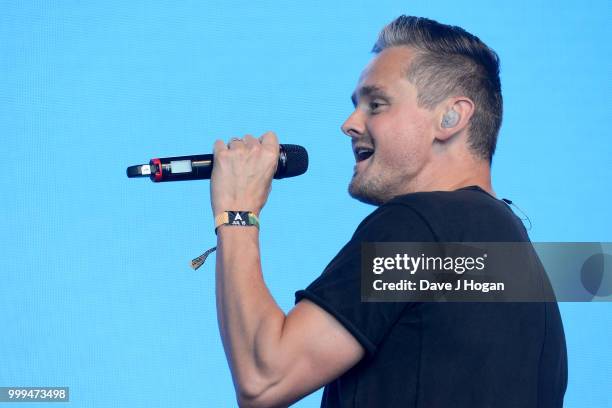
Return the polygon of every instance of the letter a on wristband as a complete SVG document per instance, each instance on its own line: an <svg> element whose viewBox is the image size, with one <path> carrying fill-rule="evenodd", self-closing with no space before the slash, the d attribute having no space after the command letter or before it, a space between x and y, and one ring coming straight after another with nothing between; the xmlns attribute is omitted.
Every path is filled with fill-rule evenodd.
<svg viewBox="0 0 612 408"><path fill-rule="evenodd" d="M259 228L259 221L257 217L254 213L246 211L226 211L219 214L215 217L215 232L218 227L222 225L243 226L254 226Z"/></svg>

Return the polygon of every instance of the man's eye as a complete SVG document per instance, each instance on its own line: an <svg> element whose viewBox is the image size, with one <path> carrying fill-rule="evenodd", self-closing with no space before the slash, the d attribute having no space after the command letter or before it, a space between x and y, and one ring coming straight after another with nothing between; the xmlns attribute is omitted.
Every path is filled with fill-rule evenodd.
<svg viewBox="0 0 612 408"><path fill-rule="evenodd" d="M380 107L384 105L383 103L372 101L373 102L369 102L368 106L370 111L377 111Z"/></svg>

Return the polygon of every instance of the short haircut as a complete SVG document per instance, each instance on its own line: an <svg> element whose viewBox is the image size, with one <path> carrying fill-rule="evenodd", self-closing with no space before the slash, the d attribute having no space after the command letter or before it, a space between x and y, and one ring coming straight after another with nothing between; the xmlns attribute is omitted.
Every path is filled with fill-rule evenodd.
<svg viewBox="0 0 612 408"><path fill-rule="evenodd" d="M491 162L495 149L502 118L503 104L499 74L499 56L477 37L459 27L442 24L425 18L402 15L383 28L371 52L378 53L385 49L396 46L408 46L415 50L416 54L407 71L407 79L417 88L418 94L417 101L419 106L432 109L445 99L454 96L466 96L474 102L475 109L469 125L469 146L476 155Z"/></svg>

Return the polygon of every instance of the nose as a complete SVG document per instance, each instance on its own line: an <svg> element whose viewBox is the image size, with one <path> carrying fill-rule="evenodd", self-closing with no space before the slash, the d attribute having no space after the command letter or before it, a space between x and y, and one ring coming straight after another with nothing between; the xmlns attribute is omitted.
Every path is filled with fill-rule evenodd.
<svg viewBox="0 0 612 408"><path fill-rule="evenodd" d="M341 129L344 134L350 137L357 137L363 135L365 131L365 123L363 119L362 115L359 109L357 107L351 114L342 125Z"/></svg>

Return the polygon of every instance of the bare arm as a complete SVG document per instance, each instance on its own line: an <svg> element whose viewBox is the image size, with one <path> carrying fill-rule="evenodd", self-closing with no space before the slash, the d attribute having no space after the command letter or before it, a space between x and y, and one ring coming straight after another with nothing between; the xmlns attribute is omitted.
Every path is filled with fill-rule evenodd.
<svg viewBox="0 0 612 408"><path fill-rule="evenodd" d="M362 358L364 350L351 334L329 314L311 302L303 300L286 316L271 296L264 282L261 268L258 230L254 227L221 226L218 231L216 278L216 292L218 324L240 406L267 407L286 406L342 374ZM258 213L266 201L278 153L278 145L273 134L268 133L262 137L262 143L251 137L245 137L244 142L234 141L229 150L219 140L215 145L215 163L211 187L214 214L227 210L248 210Z"/></svg>
<svg viewBox="0 0 612 408"><path fill-rule="evenodd" d="M329 314L307 300L302 301L286 316L271 296L263 280L259 258L258 232L255 228L243 227L222 227L219 232L216 277L217 310L220 331L241 406L285 406L336 378L361 359L363 352L361 345Z"/></svg>

